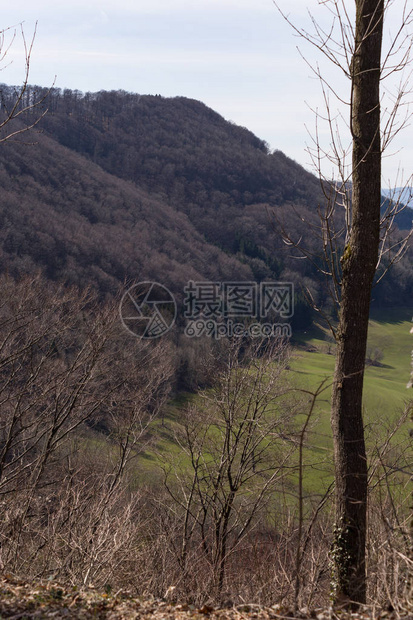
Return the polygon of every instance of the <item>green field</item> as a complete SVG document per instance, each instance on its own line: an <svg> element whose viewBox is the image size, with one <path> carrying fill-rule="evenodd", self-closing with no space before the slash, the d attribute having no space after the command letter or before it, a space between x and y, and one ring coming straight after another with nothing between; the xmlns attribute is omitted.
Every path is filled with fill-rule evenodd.
<svg viewBox="0 0 413 620"><path fill-rule="evenodd" d="M405 388L410 376L410 363L413 338L410 334L411 322L411 309L401 309L374 313L370 322L368 349L373 352L379 349L382 355L378 366L367 366L365 377L364 410L367 443L370 447L380 442L394 426L413 393ZM324 380L326 388L317 400L306 441L305 472L305 488L308 493L317 495L323 492L332 481L332 446L330 426L330 404L331 384L334 367L334 348L326 330L317 325L311 330L297 336L289 373L291 382L300 397L300 390L315 391ZM159 483L163 477L159 467L163 453L181 460L186 458L174 440L174 430L179 422L182 411L191 400L196 401L198 396L182 394L167 406L164 417L154 422L153 433L154 442L139 459L140 478ZM306 400L307 396L303 394L302 414L297 417L297 429L304 422L308 407ZM407 435L411 425L405 424L397 433L396 438Z"/></svg>
<svg viewBox="0 0 413 620"><path fill-rule="evenodd" d="M364 406L366 411L366 420L382 418L389 420L393 419L404 406L411 396L406 386L410 376L410 367L411 351L413 347L413 337L410 333L412 313L411 309L402 308L397 310L389 310L373 313L369 326L369 334L368 349L374 352L377 348L383 353L378 366L368 365L365 374ZM305 336L296 352L292 369L297 375L298 384L314 389L323 379L332 377L334 366L333 346L328 343L323 337L327 336L327 331L319 328Z"/></svg>
<svg viewBox="0 0 413 620"><path fill-rule="evenodd" d="M366 365L363 402L367 444L371 452L373 447L382 443L395 426L413 395L406 387L410 374L411 351L413 347L413 337L410 333L412 313L411 309L402 308L373 313L369 326L368 350L373 353L378 350L383 354L378 365ZM291 367L294 384L300 388L314 391L324 380L327 388L320 397L315 411L311 434L308 438L309 449L306 454L306 484L308 491L321 491L331 479L332 446L330 426L330 406L331 384L334 367L334 348L328 337L328 331L316 326L306 334L301 334ZM411 426L407 423L400 427L393 440L396 444L408 435ZM324 466L321 464L324 453Z"/></svg>

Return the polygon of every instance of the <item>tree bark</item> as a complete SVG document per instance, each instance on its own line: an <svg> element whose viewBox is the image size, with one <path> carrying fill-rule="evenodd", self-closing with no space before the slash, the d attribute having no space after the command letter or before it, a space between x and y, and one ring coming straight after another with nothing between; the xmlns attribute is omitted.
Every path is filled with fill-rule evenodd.
<svg viewBox="0 0 413 620"><path fill-rule="evenodd" d="M366 600L366 579L365 556L367 488L367 467L362 410L362 397L371 290L378 257L380 226L381 180L380 110L380 72L384 0L356 0L355 45L351 68L352 97L351 104L351 127L353 139L352 206L352 218L350 234L341 260L342 272L341 299L337 340L336 364L333 387L331 415L335 458L336 502L336 524L333 551L333 596L336 602L355 607Z"/></svg>

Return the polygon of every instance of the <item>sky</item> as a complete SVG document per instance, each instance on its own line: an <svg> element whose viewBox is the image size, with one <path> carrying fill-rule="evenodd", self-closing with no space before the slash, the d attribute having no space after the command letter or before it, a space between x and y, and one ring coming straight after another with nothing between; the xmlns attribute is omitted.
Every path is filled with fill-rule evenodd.
<svg viewBox="0 0 413 620"><path fill-rule="evenodd" d="M319 82L311 68L319 63L323 73L343 97L348 97L349 85L341 72L323 60L323 54L298 37L279 12L272 0L70 0L13 0L2 7L2 28L6 30L3 42L0 81L9 84L20 84L24 75L24 46L18 24L22 22L28 46L36 29L30 64L30 83L89 91L120 89L141 94L159 94L165 96L184 96L202 101L227 119L246 127L269 144L270 148L280 150L309 170L313 170L308 148L313 145L316 123L314 109L323 115L323 97ZM392 144L383 166L383 187L389 184L402 185L413 171L413 154L412 127L407 127ZM279 6L297 26L312 30L307 6L322 24L329 22L330 14L321 0L279 0ZM390 12L386 24L386 36L390 41L398 27L398 15ZM319 122L318 130L322 144L328 148L330 140L326 126ZM345 123L349 111L345 107L340 109L343 119L340 123L344 143L349 137ZM330 177L333 173L332 165L324 164L324 174ZM354 0L337 0L352 9ZM13 26L17 26L16 36L9 49ZM331 103L331 112L335 115L335 103ZM395 0L399 7L403 1Z"/></svg>

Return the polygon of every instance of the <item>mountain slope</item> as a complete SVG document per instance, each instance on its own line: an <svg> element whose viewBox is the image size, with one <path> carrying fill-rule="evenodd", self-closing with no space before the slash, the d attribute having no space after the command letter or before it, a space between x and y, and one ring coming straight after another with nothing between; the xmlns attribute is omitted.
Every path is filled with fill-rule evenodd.
<svg viewBox="0 0 413 620"><path fill-rule="evenodd" d="M279 230L281 223L297 240L302 239L309 253L315 256L322 250L317 210L324 200L319 180L279 151L270 153L266 144L246 129L230 123L200 102L180 97L140 96L122 91L93 93L53 89L48 98L49 111L41 121L42 132L33 146L11 143L0 147L0 182L3 188L0 215L1 268L15 274L41 267L50 278L96 287L104 294L113 293L126 282L145 279L159 280L179 294L187 280L277 280L294 282L297 293L297 317L301 311L309 318L300 289L309 288L318 306L329 306L328 292L316 266L319 261L297 260L294 250L284 244ZM412 293L413 274L410 260L392 270L393 278L374 290L376 303L408 302ZM2 86L2 99L6 104L14 89ZM33 98L35 87L28 87L23 106Z"/></svg>
<svg viewBox="0 0 413 620"><path fill-rule="evenodd" d="M40 266L51 279L63 280L83 286L92 285L104 292L115 293L123 282L138 279L159 279L176 290L190 279L213 278L217 276L247 278L251 275L249 269L217 248L209 245L195 229L186 216L132 184L111 175L73 151L61 146L46 135L40 135L34 146L10 143L3 146L0 153L0 184L2 188L2 199L0 209L0 268L15 275L31 271Z"/></svg>

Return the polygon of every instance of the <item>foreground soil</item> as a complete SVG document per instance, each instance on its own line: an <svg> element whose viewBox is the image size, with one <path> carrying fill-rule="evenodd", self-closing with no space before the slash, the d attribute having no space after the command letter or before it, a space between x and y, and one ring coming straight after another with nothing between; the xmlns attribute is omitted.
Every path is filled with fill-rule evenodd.
<svg viewBox="0 0 413 620"><path fill-rule="evenodd" d="M413 620L413 616L406 613L401 615L393 611L382 611L374 613L370 610L352 614L342 611L332 609L294 612L290 610L277 606L267 608L256 605L243 605L222 609L205 605L199 608L185 603L173 603L158 599L147 599L135 598L122 593L99 592L92 588L81 589L74 587L64 587L51 581L39 583L26 582L10 575L1 575L0 580L0 619L7 618L17 620L52 618L106 619L115 620L125 619L184 620L209 620L277 620L298 618L302 620L312 618L319 620L358 620L383 619L395 620L401 617L405 620Z"/></svg>

